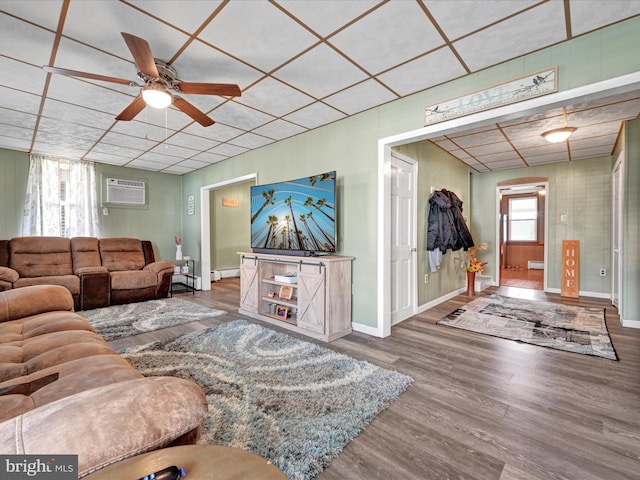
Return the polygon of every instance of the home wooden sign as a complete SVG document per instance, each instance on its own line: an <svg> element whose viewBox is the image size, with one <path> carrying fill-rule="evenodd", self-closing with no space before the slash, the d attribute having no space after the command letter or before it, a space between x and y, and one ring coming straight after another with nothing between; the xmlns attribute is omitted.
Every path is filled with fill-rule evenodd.
<svg viewBox="0 0 640 480"><path fill-rule="evenodd" d="M563 240L562 245L562 279L561 296L573 298L579 298L579 283L580 267L579 263L580 249L580 242L577 240Z"/></svg>
<svg viewBox="0 0 640 480"><path fill-rule="evenodd" d="M557 66L540 71L500 84L459 97L425 107L425 126L482 111L525 100L558 91L557 78Z"/></svg>

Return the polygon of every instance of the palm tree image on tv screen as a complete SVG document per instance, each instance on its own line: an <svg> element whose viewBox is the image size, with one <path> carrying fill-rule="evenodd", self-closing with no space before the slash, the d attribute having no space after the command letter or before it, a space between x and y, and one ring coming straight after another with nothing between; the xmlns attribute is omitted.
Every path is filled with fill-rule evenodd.
<svg viewBox="0 0 640 480"><path fill-rule="evenodd" d="M251 187L251 245L253 249L317 252L336 252L335 213L335 197L336 171L321 174L289 181Z"/></svg>

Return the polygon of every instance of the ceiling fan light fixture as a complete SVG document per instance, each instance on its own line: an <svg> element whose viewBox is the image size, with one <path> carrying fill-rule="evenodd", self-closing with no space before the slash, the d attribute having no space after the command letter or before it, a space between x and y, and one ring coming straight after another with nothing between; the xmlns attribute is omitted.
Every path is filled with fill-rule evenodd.
<svg viewBox="0 0 640 480"><path fill-rule="evenodd" d="M151 84L144 87L142 91L142 97L146 104L154 108L159 109L163 109L168 107L172 102L172 96L163 86L155 84Z"/></svg>
<svg viewBox="0 0 640 480"><path fill-rule="evenodd" d="M578 128L572 127L563 127L565 128L560 128L552 130L542 133L542 135L548 142L553 143L559 143L567 140Z"/></svg>

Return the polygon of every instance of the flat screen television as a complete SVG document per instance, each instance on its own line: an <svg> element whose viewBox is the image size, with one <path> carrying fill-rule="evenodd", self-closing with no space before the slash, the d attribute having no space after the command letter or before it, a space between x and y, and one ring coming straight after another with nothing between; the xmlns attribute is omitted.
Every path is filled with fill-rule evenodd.
<svg viewBox="0 0 640 480"><path fill-rule="evenodd" d="M320 174L293 180L251 187L251 247L255 253L283 253L293 255L307 255L333 253L336 251L336 170Z"/></svg>

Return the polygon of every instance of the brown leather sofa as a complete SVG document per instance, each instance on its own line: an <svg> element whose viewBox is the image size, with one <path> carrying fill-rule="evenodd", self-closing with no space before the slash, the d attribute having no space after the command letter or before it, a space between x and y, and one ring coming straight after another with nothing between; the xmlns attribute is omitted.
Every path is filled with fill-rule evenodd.
<svg viewBox="0 0 640 480"><path fill-rule="evenodd" d="M4 454L78 454L80 477L130 456L164 447L196 442L208 407L202 389L193 382L173 377L144 377L110 347L94 330L87 320L73 312L73 299L68 289L58 285L37 285L0 292L0 451Z"/></svg>
<svg viewBox="0 0 640 480"><path fill-rule="evenodd" d="M71 239L60 237L17 237L10 240L0 240L0 291L35 285L51 284L64 286L71 292L76 310L82 310L166 297L170 291L173 266L170 261L156 261L151 242L132 238L113 238L77 237Z"/></svg>

